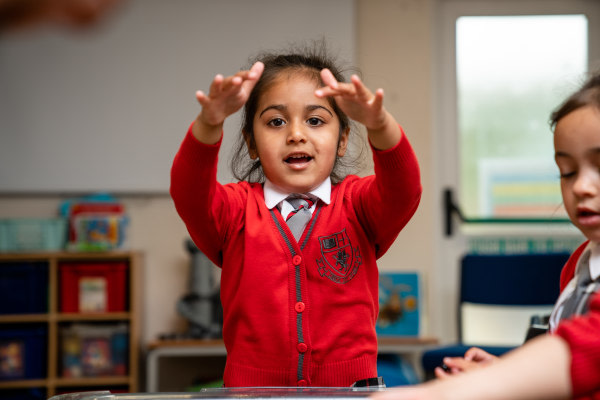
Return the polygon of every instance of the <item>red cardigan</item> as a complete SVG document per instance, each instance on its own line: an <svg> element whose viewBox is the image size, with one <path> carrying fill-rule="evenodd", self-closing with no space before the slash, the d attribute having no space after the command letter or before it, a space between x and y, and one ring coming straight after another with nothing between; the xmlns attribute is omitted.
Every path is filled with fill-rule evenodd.
<svg viewBox="0 0 600 400"><path fill-rule="evenodd" d="M378 274L376 259L384 254L416 210L421 192L418 162L405 135L394 148L384 151L373 150L375 175L362 178L350 175L332 188L330 205L319 203L300 240L296 242L278 210L266 208L262 184L244 182L222 185L216 181L217 156L220 145L206 145L199 142L188 132L174 161L171 174L171 193L177 209L195 243L221 270L221 297L224 313L223 336L227 352L224 384L229 387L248 386L348 386L358 380L376 376L377 343L375 325L378 312Z"/></svg>
<svg viewBox="0 0 600 400"><path fill-rule="evenodd" d="M600 294L596 294L592 299L589 312L585 315L576 317L562 322L558 325L555 333L567 341L570 348L572 358L571 363L571 376L574 398L581 400L586 399L600 400ZM586 241L572 254L562 270L560 286L562 291L568 283L574 276L576 266L579 259L588 242Z"/></svg>

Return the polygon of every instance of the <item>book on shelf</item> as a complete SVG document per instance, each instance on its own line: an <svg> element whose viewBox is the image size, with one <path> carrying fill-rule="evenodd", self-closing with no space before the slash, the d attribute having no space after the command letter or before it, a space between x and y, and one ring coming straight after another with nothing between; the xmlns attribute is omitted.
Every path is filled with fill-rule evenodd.
<svg viewBox="0 0 600 400"><path fill-rule="evenodd" d="M376 326L376 331L379 336L418 336L420 332L420 310L421 306L420 283L419 272L381 272L379 279L379 313Z"/></svg>

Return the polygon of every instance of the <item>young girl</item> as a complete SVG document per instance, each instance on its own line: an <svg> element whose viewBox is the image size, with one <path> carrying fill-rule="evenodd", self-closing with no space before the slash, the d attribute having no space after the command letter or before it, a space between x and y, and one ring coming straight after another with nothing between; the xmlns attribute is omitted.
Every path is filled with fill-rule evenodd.
<svg viewBox="0 0 600 400"><path fill-rule="evenodd" d="M416 157L402 129L383 106L383 90L372 93L355 75L346 83L337 68L319 51L265 56L249 68L229 77L215 76L208 93L197 92L196 97L202 108L183 141L172 168L171 193L177 209L195 243L221 270L221 295L224 313L223 336L227 352L224 385L228 387L253 386L350 386L356 381L376 377L377 344L375 326L378 310L378 275L376 259L384 254L416 210L421 194L420 176ZM242 133L251 163L244 176L258 176L258 180L222 185L216 181L217 157L221 141L224 120L243 106L245 111ZM373 152L375 175L362 178L352 175L337 181L337 160L345 154L350 133L349 117L366 127ZM285 219L290 212L307 215L309 221L288 224ZM302 197L306 202L296 211L291 194Z"/></svg>
<svg viewBox="0 0 600 400"><path fill-rule="evenodd" d="M512 399L600 399L600 294L597 290L600 281L600 173L600 74L596 74L552 115L552 124L555 129L554 137L555 159L560 171L563 202L573 224L589 239L576 250L566 264L561 275L561 294L551 316L551 334L528 342L520 348L498 359L476 348L470 349L464 359L456 358L444 360L453 370L453 375L464 370L469 372L402 391L391 391L381 396L376 396L376 400L405 399ZM447 374L437 371L440 378L447 378ZM489 364L488 368L476 368L482 364ZM583 283L581 294L576 290Z"/></svg>

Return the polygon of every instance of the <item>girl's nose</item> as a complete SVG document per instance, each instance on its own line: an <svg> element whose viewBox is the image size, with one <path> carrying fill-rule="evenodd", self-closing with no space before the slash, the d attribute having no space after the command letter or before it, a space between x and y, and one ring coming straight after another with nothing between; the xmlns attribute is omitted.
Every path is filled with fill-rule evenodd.
<svg viewBox="0 0 600 400"><path fill-rule="evenodd" d="M573 192L578 196L582 197L589 196L597 195L600 188L600 175L598 172L586 171L582 171L577 177L573 187Z"/></svg>
<svg viewBox="0 0 600 400"><path fill-rule="evenodd" d="M303 127L304 129L303 123L293 122L288 125L289 128L288 133L288 143L301 142L302 142L306 141L306 137Z"/></svg>

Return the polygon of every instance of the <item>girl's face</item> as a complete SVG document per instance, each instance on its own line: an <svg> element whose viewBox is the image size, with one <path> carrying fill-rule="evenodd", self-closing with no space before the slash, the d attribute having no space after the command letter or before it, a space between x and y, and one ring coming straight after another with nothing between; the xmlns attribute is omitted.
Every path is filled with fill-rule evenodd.
<svg viewBox="0 0 600 400"><path fill-rule="evenodd" d="M555 157L561 176L561 189L564 204L569 217L576 227L589 239L596 242L600 242L600 109L590 106L585 106L568 114L557 122L554 135Z"/></svg>
<svg viewBox="0 0 600 400"><path fill-rule="evenodd" d="M250 156L254 159L259 158L265 175L269 180L280 188L290 192L305 193L317 187L331 174L337 156L343 156L346 150L348 138L347 130L340 136L340 122L328 100L317 98L313 93L318 87L315 81L304 75L296 73L282 75L260 96L253 124L256 148L249 148Z"/></svg>

